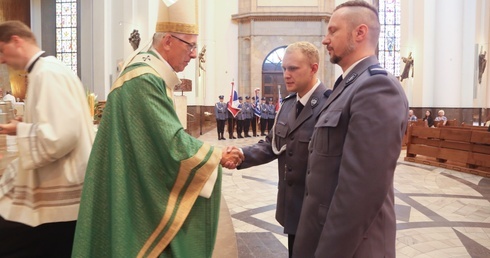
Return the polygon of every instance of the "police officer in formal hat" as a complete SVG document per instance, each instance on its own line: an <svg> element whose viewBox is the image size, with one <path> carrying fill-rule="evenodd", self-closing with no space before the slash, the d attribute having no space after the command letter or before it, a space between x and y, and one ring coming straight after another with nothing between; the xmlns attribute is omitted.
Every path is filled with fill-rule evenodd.
<svg viewBox="0 0 490 258"><path fill-rule="evenodd" d="M260 114L260 126L261 136L266 136L265 132L267 128L268 119L268 115L269 109L268 111L268 106L266 103L266 98L264 97L261 98L261 103L259 104Z"/></svg>
<svg viewBox="0 0 490 258"><path fill-rule="evenodd" d="M244 122L243 126L244 136L247 137L251 137L249 134L250 127L251 121L254 115L253 114L253 108L252 104L250 100L250 96L246 96L245 99L246 99L245 103L243 103L242 111L244 115Z"/></svg>
<svg viewBox="0 0 490 258"><path fill-rule="evenodd" d="M243 101L243 97L239 96L241 97L238 98L239 102L238 108L240 109L237 114L236 117L237 121L237 125L236 127L238 138L244 138L242 134L244 124L245 116L243 112L244 105Z"/></svg>
<svg viewBox="0 0 490 258"><path fill-rule="evenodd" d="M222 101L224 101L224 97L225 96L221 95L219 96L219 100L220 101L215 104L215 115L217 123L218 140L225 140L227 139L223 137L224 131L225 123L228 117L227 110L227 104Z"/></svg>
<svg viewBox="0 0 490 258"><path fill-rule="evenodd" d="M268 112L268 123L267 121L268 126L267 127L268 133L271 131L274 124L276 112L276 108L273 101L273 98L270 98L267 106Z"/></svg>

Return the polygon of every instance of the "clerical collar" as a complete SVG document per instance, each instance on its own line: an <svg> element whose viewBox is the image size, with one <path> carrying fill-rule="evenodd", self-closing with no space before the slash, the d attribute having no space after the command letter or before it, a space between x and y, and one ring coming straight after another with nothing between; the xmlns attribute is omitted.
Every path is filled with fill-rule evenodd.
<svg viewBox="0 0 490 258"><path fill-rule="evenodd" d="M297 100L301 102L305 107L310 97L319 85L320 83L320 81L317 77L317 81L316 83L304 96L300 98L298 94L295 96L297 96Z"/></svg>
<svg viewBox="0 0 490 258"><path fill-rule="evenodd" d="M40 51L34 55L33 56L29 61L25 69L26 69L29 74L33 68L35 64L39 59L45 52L46 51Z"/></svg>

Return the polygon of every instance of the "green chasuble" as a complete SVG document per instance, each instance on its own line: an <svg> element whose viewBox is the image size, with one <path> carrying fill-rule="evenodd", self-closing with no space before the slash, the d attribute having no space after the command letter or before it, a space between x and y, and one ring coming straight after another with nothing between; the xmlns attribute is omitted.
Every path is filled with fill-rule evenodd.
<svg viewBox="0 0 490 258"><path fill-rule="evenodd" d="M189 258L211 257L215 243L219 211L221 188L221 151L196 139L185 132L176 114L171 94L164 81L154 69L143 63L136 63L126 68L113 87L107 101L88 164L75 236L75 242L72 256L85 258L104 257L181 257ZM210 198L199 197L199 193L212 173L218 167L218 176Z"/></svg>

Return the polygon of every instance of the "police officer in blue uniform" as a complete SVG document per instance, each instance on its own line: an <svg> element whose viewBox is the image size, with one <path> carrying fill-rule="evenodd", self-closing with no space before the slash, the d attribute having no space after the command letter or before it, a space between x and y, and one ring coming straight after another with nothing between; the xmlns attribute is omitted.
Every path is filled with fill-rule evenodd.
<svg viewBox="0 0 490 258"><path fill-rule="evenodd" d="M274 124L276 112L276 108L273 102L273 100L271 97L267 106L268 112L268 123L267 121L268 126L267 127L268 133L271 131Z"/></svg>
<svg viewBox="0 0 490 258"><path fill-rule="evenodd" d="M243 99L241 96L238 98L239 102L238 108L241 110L237 113L236 117L237 121L237 125L236 127L238 138L244 138L242 134L244 124L245 116L243 112L244 102L243 104Z"/></svg>
<svg viewBox="0 0 490 258"><path fill-rule="evenodd" d="M260 129L261 133L260 136L266 136L265 132L267 128L268 118L268 106L266 103L266 98L264 97L261 98L261 103L259 104L260 114Z"/></svg>
<svg viewBox="0 0 490 258"><path fill-rule="evenodd" d="M223 137L224 131L225 123L228 117L227 110L227 104L223 102L225 96L221 95L219 96L219 100L220 101L215 104L215 115L217 123L218 140L225 140L227 139Z"/></svg>
<svg viewBox="0 0 490 258"><path fill-rule="evenodd" d="M251 102L250 101L250 96L247 96L245 97L246 101L247 102L243 103L242 111L244 116L244 125L243 123L244 135L246 137L251 137L249 134L249 132L251 121L254 115L253 112L253 107Z"/></svg>

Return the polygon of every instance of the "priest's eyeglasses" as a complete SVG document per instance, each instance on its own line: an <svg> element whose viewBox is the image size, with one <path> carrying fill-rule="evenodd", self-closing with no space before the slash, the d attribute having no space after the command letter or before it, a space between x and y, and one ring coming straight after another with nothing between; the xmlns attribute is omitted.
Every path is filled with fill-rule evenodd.
<svg viewBox="0 0 490 258"><path fill-rule="evenodd" d="M196 50L198 46L196 45L198 44L192 44L187 41L184 40L176 36L172 35L170 35L174 38L186 44L188 48L190 53L191 53L195 50Z"/></svg>

